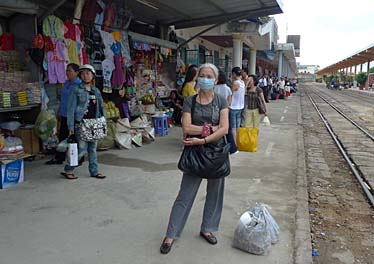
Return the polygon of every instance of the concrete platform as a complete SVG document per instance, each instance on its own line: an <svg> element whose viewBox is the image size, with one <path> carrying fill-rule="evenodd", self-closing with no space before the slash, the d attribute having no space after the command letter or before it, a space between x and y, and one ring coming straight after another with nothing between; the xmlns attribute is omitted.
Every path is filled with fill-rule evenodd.
<svg viewBox="0 0 374 264"><path fill-rule="evenodd" d="M179 188L181 174L177 169L177 164L181 151L181 128L172 128L169 136L160 139L149 145L129 151L113 150L99 153L100 169L109 177L104 180L88 178L87 165L77 170L78 181L69 181L60 177L61 166L47 166L40 161L26 163L25 182L13 188L0 191L0 263L5 264L97 264L150 263L154 264L169 263L215 263L219 264L266 263L311 263L311 258L306 187L305 183L303 142L300 121L300 99L297 95L287 100L272 101L269 106L272 125L260 129L259 149L257 153L242 153L232 156L232 175L226 178L224 209L218 238L220 242L215 246L209 245L198 236L204 202L205 182L203 182L181 239L175 243L171 253L165 256L159 253L159 247L164 235L171 207ZM241 213L256 202L262 202L271 206L273 215L281 227L281 238L279 243L272 247L270 254L265 256L256 256L234 249L231 245L235 228Z"/></svg>

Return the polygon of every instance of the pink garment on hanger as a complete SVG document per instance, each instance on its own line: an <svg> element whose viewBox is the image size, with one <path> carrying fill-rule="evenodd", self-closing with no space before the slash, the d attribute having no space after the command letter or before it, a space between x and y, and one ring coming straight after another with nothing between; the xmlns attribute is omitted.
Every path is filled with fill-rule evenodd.
<svg viewBox="0 0 374 264"><path fill-rule="evenodd" d="M65 44L60 40L52 38L52 40L54 48L52 51L48 51L47 53L48 63L48 76L49 82L50 84L63 83L66 81L65 57Z"/></svg>
<svg viewBox="0 0 374 264"><path fill-rule="evenodd" d="M122 67L121 57L119 54L115 54L117 55L114 55L114 59L115 69L112 74L112 85L117 88L121 88L123 85L125 81L125 79Z"/></svg>

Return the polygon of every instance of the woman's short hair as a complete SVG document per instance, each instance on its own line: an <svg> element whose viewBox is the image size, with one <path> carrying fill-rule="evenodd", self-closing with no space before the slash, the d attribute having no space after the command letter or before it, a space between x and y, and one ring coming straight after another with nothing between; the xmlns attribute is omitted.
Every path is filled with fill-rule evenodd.
<svg viewBox="0 0 374 264"><path fill-rule="evenodd" d="M79 65L78 65L74 63L69 63L67 66L67 68L70 67L76 72L80 71L79 70Z"/></svg>
<svg viewBox="0 0 374 264"><path fill-rule="evenodd" d="M219 75L219 71L217 67L213 64L209 63L204 63L206 64L202 64L199 68L199 74L200 72L203 68L210 68L213 72L215 76L215 79L218 79Z"/></svg>
<svg viewBox="0 0 374 264"><path fill-rule="evenodd" d="M240 67L235 67L232 69L232 73L236 75L237 76L241 76L242 71Z"/></svg>
<svg viewBox="0 0 374 264"><path fill-rule="evenodd" d="M252 77L254 82L254 85L257 86L259 81L258 82L258 77L256 75L252 74L247 77Z"/></svg>
<svg viewBox="0 0 374 264"><path fill-rule="evenodd" d="M222 84L227 84L227 80L226 75L223 71L219 71L218 80L217 84L219 85Z"/></svg>

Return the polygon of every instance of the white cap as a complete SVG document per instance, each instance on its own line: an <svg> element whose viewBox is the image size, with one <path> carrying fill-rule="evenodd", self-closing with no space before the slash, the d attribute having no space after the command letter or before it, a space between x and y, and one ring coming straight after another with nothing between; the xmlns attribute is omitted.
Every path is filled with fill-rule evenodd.
<svg viewBox="0 0 374 264"><path fill-rule="evenodd" d="M80 72L86 69L91 71L95 76L96 74L95 70L93 66L89 64L85 64L85 65L80 66L79 71Z"/></svg>

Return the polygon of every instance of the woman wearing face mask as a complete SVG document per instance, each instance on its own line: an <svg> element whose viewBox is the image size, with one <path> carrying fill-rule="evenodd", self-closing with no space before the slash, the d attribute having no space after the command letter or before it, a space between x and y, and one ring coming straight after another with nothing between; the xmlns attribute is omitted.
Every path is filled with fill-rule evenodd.
<svg viewBox="0 0 374 264"><path fill-rule="evenodd" d="M95 69L90 65L86 64L79 68L80 78L83 82L73 88L70 95L67 116L67 123L69 131L69 135L75 135L79 143L78 156L79 159L83 157L88 152L89 168L90 177L101 179L107 177L98 172L98 166L96 150L97 148L97 141L92 141L88 142L81 140L80 133L81 135L80 124L83 119L95 119L105 115L104 103L99 89L92 85L95 75ZM74 167L66 165L62 174L65 177L70 180L77 179L73 172L74 172Z"/></svg>
<svg viewBox="0 0 374 264"><path fill-rule="evenodd" d="M228 132L228 107L226 98L214 93L214 87L217 82L218 76L218 69L212 64L205 64L200 67L198 75L198 85L200 89L197 97L190 97L185 100L183 110L182 126L185 134L190 136L183 141L185 146L202 145L207 143L220 144L224 143L224 137ZM202 180L202 178L193 175L183 174L183 176L178 195L174 203L171 213L165 239L164 239L159 251L163 254L169 253L175 239L179 238L181 234L193 204L196 195ZM219 224L221 216L223 204L224 182L224 178L207 179L207 193L204 208L203 218L200 231L200 236L208 242L213 245L217 243L217 239L212 232L218 231ZM191 120L191 110L193 100L196 100L193 116L193 120ZM209 135L204 133L208 125L211 129Z"/></svg>
<svg viewBox="0 0 374 264"><path fill-rule="evenodd" d="M198 69L196 65L190 65L188 68L185 78L185 80L182 86L182 94L183 98L187 98L187 97L195 95L197 93L195 89L197 76L198 72Z"/></svg>

